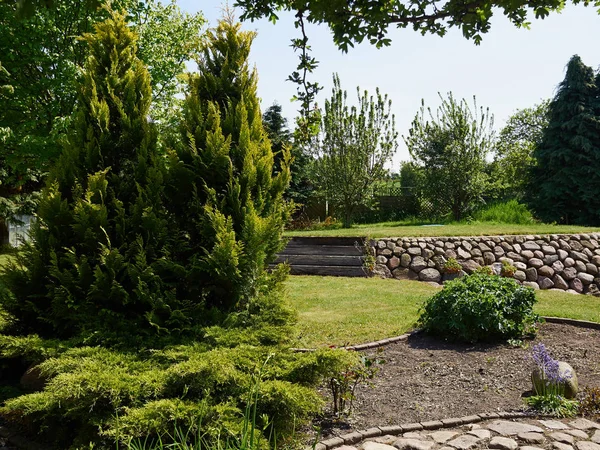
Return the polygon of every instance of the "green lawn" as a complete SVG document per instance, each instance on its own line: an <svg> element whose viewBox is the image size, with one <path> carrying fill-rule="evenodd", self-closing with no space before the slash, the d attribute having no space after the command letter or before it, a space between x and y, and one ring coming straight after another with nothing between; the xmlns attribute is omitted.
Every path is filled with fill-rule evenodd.
<svg viewBox="0 0 600 450"><path fill-rule="evenodd" d="M357 344L399 335L412 329L417 319L419 306L426 298L440 289L430 285L415 281L401 281L389 279L300 276L291 276L287 282L288 293L292 304L299 312L298 337L298 346L307 347L334 345ZM538 302L535 309L541 315L572 318L600 322L600 298L549 291L537 291Z"/></svg>
<svg viewBox="0 0 600 450"><path fill-rule="evenodd" d="M413 237L460 236L472 236L534 234L560 234L579 233L600 232L600 228L574 226L539 224L520 225L512 224L479 223L467 224L449 224L438 226L406 224L406 222L385 222L385 223L357 225L347 229L339 228L335 229L304 231L289 231L284 234L288 236L348 236L357 237L367 236L372 238L387 237L400 237L404 236Z"/></svg>

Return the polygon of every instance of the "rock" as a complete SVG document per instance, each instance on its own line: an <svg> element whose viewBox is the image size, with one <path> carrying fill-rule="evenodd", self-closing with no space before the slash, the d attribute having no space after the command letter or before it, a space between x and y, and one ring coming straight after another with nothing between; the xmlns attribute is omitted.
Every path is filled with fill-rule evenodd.
<svg viewBox="0 0 600 450"><path fill-rule="evenodd" d="M503 420L497 420L488 425L489 429L503 436L509 436L518 435L519 433L532 432L543 433L543 429L537 426L526 423L518 422L514 422Z"/></svg>
<svg viewBox="0 0 600 450"><path fill-rule="evenodd" d="M456 252L452 249L447 249L444 254L446 258L452 258L456 259L457 257L457 256Z"/></svg>
<svg viewBox="0 0 600 450"><path fill-rule="evenodd" d="M515 450L519 447L516 441L510 438L504 437L496 436L491 439L487 447L491 449L510 450Z"/></svg>
<svg viewBox="0 0 600 450"><path fill-rule="evenodd" d="M514 261L519 262L523 262L527 260L517 253L510 251L512 252L507 252L506 256Z"/></svg>
<svg viewBox="0 0 600 450"><path fill-rule="evenodd" d="M569 242L569 244L571 247L571 249L576 251L581 252L583 249L584 248L582 244L579 242L575 240L571 239Z"/></svg>
<svg viewBox="0 0 600 450"><path fill-rule="evenodd" d="M600 297L600 289L597 284L593 283L588 286L587 294L590 295L597 297Z"/></svg>
<svg viewBox="0 0 600 450"><path fill-rule="evenodd" d="M510 252L514 250L512 245L510 243L506 242L501 242L501 246L505 251L506 252Z"/></svg>
<svg viewBox="0 0 600 450"><path fill-rule="evenodd" d="M495 246L497 247L494 247L493 252L496 257L500 257L504 255L505 252L503 248L499 246Z"/></svg>
<svg viewBox="0 0 600 450"><path fill-rule="evenodd" d="M336 447L336 450L357 450L356 447L345 445L344 445L340 447Z"/></svg>
<svg viewBox="0 0 600 450"><path fill-rule="evenodd" d="M502 269L502 264L498 262L491 265L492 269L494 275L501 275Z"/></svg>
<svg viewBox="0 0 600 450"><path fill-rule="evenodd" d="M597 266L600 266L600 255L596 255L592 257L591 262Z"/></svg>
<svg viewBox="0 0 600 450"><path fill-rule="evenodd" d="M396 450L395 447L388 445L371 441L366 441L361 445L363 450Z"/></svg>
<svg viewBox="0 0 600 450"><path fill-rule="evenodd" d="M471 243L469 241L463 240L461 243L462 247L467 251L469 252L471 251L473 247Z"/></svg>
<svg viewBox="0 0 600 450"><path fill-rule="evenodd" d="M563 278L568 281L572 280L577 277L577 272L575 268L573 267L569 267L565 268L562 274Z"/></svg>
<svg viewBox="0 0 600 450"><path fill-rule="evenodd" d="M565 259L564 262L565 267L571 267L575 265L575 260L569 257Z"/></svg>
<svg viewBox="0 0 600 450"><path fill-rule="evenodd" d="M556 272L554 273L559 273L563 271L564 269L564 264L560 261L555 261L552 265L552 269Z"/></svg>
<svg viewBox="0 0 600 450"><path fill-rule="evenodd" d="M576 261L574 267L575 268L577 272L586 272L586 265L584 262L580 261Z"/></svg>
<svg viewBox="0 0 600 450"><path fill-rule="evenodd" d="M397 268L400 264L400 259L394 256L395 257L390 258L388 262L388 266L390 270L393 270Z"/></svg>
<svg viewBox="0 0 600 450"><path fill-rule="evenodd" d="M585 263L590 262L588 256L584 253L576 251L572 251L571 250L570 255L573 259L577 261L577 260L581 261Z"/></svg>
<svg viewBox="0 0 600 450"><path fill-rule="evenodd" d="M408 248L408 254L414 256L420 256L422 252L422 249L419 247L412 247Z"/></svg>
<svg viewBox="0 0 600 450"><path fill-rule="evenodd" d="M384 264L376 264L372 271L372 276L376 277L385 278L392 278L392 275L388 267Z"/></svg>
<svg viewBox="0 0 600 450"><path fill-rule="evenodd" d="M379 253L381 255L388 257L392 256L393 254L392 250L385 248L387 249L380 250Z"/></svg>
<svg viewBox="0 0 600 450"><path fill-rule="evenodd" d="M410 265L410 269L417 273L424 269L428 267L427 263L423 257L419 256L415 256L412 260L411 264Z"/></svg>
<svg viewBox="0 0 600 450"><path fill-rule="evenodd" d="M594 275L596 275L600 272L599 271L597 266L591 263L587 263L586 265L587 273Z"/></svg>
<svg viewBox="0 0 600 450"><path fill-rule="evenodd" d="M557 430L564 430L569 428L569 426L557 420L538 420L539 424L540 423L547 428Z"/></svg>
<svg viewBox="0 0 600 450"><path fill-rule="evenodd" d="M540 289L550 289L554 287L554 283L550 278L541 276L538 278L538 282Z"/></svg>
<svg viewBox="0 0 600 450"><path fill-rule="evenodd" d="M529 281L525 281L524 283L523 281L523 286L529 287L534 289L535 290L539 290L540 288L540 287L537 282Z"/></svg>
<svg viewBox="0 0 600 450"><path fill-rule="evenodd" d="M425 259L429 259L434 256L435 253L432 250L428 249L423 249L422 251L422 255Z"/></svg>
<svg viewBox="0 0 600 450"><path fill-rule="evenodd" d="M419 273L419 278L421 281L434 282L440 282L441 280L441 275L439 271L434 268L428 268L421 270Z"/></svg>
<svg viewBox="0 0 600 450"><path fill-rule="evenodd" d="M428 450L432 449L435 445L435 443L431 441L427 441L415 439L400 438L394 442L393 447L400 450Z"/></svg>
<svg viewBox="0 0 600 450"><path fill-rule="evenodd" d="M532 446L522 446L521 445L520 450L544 450L538 447Z"/></svg>
<svg viewBox="0 0 600 450"><path fill-rule="evenodd" d="M517 437L521 440L528 443L542 443L545 441L545 437L542 433L528 432L521 432L523 433L518 433Z"/></svg>
<svg viewBox="0 0 600 450"><path fill-rule="evenodd" d="M559 260L558 255L547 255L543 257L543 261L545 265L551 265L555 262Z"/></svg>
<svg viewBox="0 0 600 450"><path fill-rule="evenodd" d="M575 398L578 391L578 383L576 371L567 363L559 360L558 365L558 372L560 377L564 379L560 384L564 390L564 396L569 399ZM534 389L535 392L539 392L546 380L541 377L539 369L535 368L532 372L531 377Z"/></svg>
<svg viewBox="0 0 600 450"><path fill-rule="evenodd" d="M550 267L544 265L537 269L539 277L540 276L547 277L551 278L554 274L554 270Z"/></svg>
<svg viewBox="0 0 600 450"><path fill-rule="evenodd" d="M481 428L477 429L473 429L467 433L473 435L483 440L488 439L491 437L491 432L486 429Z"/></svg>
<svg viewBox="0 0 600 450"><path fill-rule="evenodd" d="M478 437L469 434L465 434L448 442L446 444L459 450L468 450L476 446L480 440Z"/></svg>
<svg viewBox="0 0 600 450"><path fill-rule="evenodd" d="M475 261L471 260L466 260L468 261L461 261L459 262L463 269L467 274L470 274L476 271L478 269L482 266Z"/></svg>
<svg viewBox="0 0 600 450"><path fill-rule="evenodd" d="M441 430L429 434L434 441L439 444L442 444L455 437L459 433L452 431Z"/></svg>
<svg viewBox="0 0 600 450"><path fill-rule="evenodd" d="M553 442L552 444L552 448L556 450L574 450L573 446L566 444L558 442Z"/></svg>
<svg viewBox="0 0 600 450"><path fill-rule="evenodd" d="M554 287L563 290L567 290L569 287L566 281L559 275L555 275L552 280L554 283Z"/></svg>
<svg viewBox="0 0 600 450"><path fill-rule="evenodd" d="M414 272L413 270L409 270L408 272L408 276L409 280L418 280L418 273Z"/></svg>
<svg viewBox="0 0 600 450"><path fill-rule="evenodd" d="M574 441L574 437L568 434L560 432L555 432L550 434L550 437L555 441L573 445Z"/></svg>
<svg viewBox="0 0 600 450"><path fill-rule="evenodd" d="M376 257L376 264L382 264L386 265L387 263L387 258L385 256L381 256L381 255Z"/></svg>
<svg viewBox="0 0 600 450"><path fill-rule="evenodd" d="M525 270L526 276L528 281L537 281L538 277L537 269L532 267Z"/></svg>
<svg viewBox="0 0 600 450"><path fill-rule="evenodd" d="M541 248L538 244L534 242L529 241L524 243L523 242L522 247L526 250L534 251L536 250L540 250Z"/></svg>
<svg viewBox="0 0 600 450"><path fill-rule="evenodd" d="M531 258L528 263L531 266L537 269L538 268L542 267L544 264L542 260L537 258Z"/></svg>
<svg viewBox="0 0 600 450"><path fill-rule="evenodd" d="M572 279L569 284L569 287L575 291L579 293L582 293L583 291L583 283L578 278Z"/></svg>
<svg viewBox="0 0 600 450"><path fill-rule="evenodd" d="M484 254L483 252L483 258L486 265L490 265L494 263L495 261L495 256L493 253L489 252L485 252Z"/></svg>
<svg viewBox="0 0 600 450"><path fill-rule="evenodd" d="M565 429L564 432L578 438L583 439L588 439L588 437L587 433L581 430L575 429Z"/></svg>
<svg viewBox="0 0 600 450"><path fill-rule="evenodd" d="M459 247L457 250L457 252L458 258L463 259L469 259L471 258L471 254L463 249L464 248Z"/></svg>
<svg viewBox="0 0 600 450"><path fill-rule="evenodd" d="M544 259L546 255L540 250L536 250L535 252L534 250L534 257L540 259Z"/></svg>
<svg viewBox="0 0 600 450"><path fill-rule="evenodd" d="M454 243L447 241L444 244L444 248L447 249L455 249L455 247Z"/></svg>
<svg viewBox="0 0 600 450"><path fill-rule="evenodd" d="M600 445L596 443L588 441L579 441L575 444L578 450L600 450Z"/></svg>
<svg viewBox="0 0 600 450"><path fill-rule="evenodd" d="M571 250L571 246L564 240L563 239L559 239L558 243L559 243L560 248L564 250Z"/></svg>
<svg viewBox="0 0 600 450"><path fill-rule="evenodd" d="M398 268L394 270L393 269L392 274L393 278L401 280L405 280L409 279L409 278L408 274L409 270L408 268Z"/></svg>
<svg viewBox="0 0 600 450"><path fill-rule="evenodd" d="M555 254L557 253L556 249L552 246L548 245L542 245L541 249L544 253L545 254Z"/></svg>
<svg viewBox="0 0 600 450"><path fill-rule="evenodd" d="M600 424L584 418L579 418L569 422L569 425L573 428L575 428L581 430L600 429Z"/></svg>
<svg viewBox="0 0 600 450"><path fill-rule="evenodd" d="M527 259L530 259L534 257L534 255L532 251L528 250L524 250L520 252L521 256Z"/></svg>
<svg viewBox="0 0 600 450"><path fill-rule="evenodd" d="M577 278L579 278L583 284L584 285L588 285L594 282L594 276L583 272L581 272L577 274Z"/></svg>
<svg viewBox="0 0 600 450"><path fill-rule="evenodd" d="M526 275L524 271L518 270L514 273L513 277L515 280L522 281L526 281Z"/></svg>
<svg viewBox="0 0 600 450"><path fill-rule="evenodd" d="M473 257L480 257L482 256L482 252L477 248L473 248L470 252Z"/></svg>
<svg viewBox="0 0 600 450"><path fill-rule="evenodd" d="M600 444L600 430L596 430L590 439L594 442ZM579 430L575 430L573 431L578 431L585 434L583 431Z"/></svg>
<svg viewBox="0 0 600 450"><path fill-rule="evenodd" d="M405 253L401 255L400 260L400 265L403 267L409 267L409 266L411 262L411 258L410 254L406 253Z"/></svg>
<svg viewBox="0 0 600 450"><path fill-rule="evenodd" d="M491 247L485 243L482 242L478 244L479 249L483 252L491 252Z"/></svg>
<svg viewBox="0 0 600 450"><path fill-rule="evenodd" d="M561 261L565 260L568 256L568 252L562 249L558 249L560 250L557 250L557 255L558 253L559 258Z"/></svg>

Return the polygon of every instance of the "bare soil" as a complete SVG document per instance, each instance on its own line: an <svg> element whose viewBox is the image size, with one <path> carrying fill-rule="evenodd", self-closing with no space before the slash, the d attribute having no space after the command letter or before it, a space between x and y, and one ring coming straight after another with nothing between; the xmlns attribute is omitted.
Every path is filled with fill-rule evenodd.
<svg viewBox="0 0 600 450"><path fill-rule="evenodd" d="M377 354L373 351L366 353L384 360L370 386L362 386L357 389L352 416L344 420L321 420L324 436L383 425L399 424L465 416L485 412L525 410L523 398L532 388L530 378L533 367L531 352L533 345L541 342L547 347L554 358L568 363L576 370L580 391L587 386L600 386L600 331L568 325L543 323L535 339L525 340L520 348L503 345L479 344L471 345L446 342L421 333L413 335L406 341L388 345Z"/></svg>

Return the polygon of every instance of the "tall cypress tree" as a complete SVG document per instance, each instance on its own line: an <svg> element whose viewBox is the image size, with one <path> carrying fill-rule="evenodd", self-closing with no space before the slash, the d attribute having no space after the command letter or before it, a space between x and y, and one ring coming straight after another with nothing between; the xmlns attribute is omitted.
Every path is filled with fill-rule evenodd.
<svg viewBox="0 0 600 450"><path fill-rule="evenodd" d="M267 267L283 244L281 234L289 213L289 207L282 196L289 182L289 151L284 148L280 167L274 171L273 153L270 142L263 126L257 93L257 72L249 68L248 56L255 33L240 30L241 26L230 17L219 22L217 28L209 32L199 65L199 74L191 76L184 109L183 144L171 162L169 195L171 208L178 221L180 251L177 256L179 263L186 267L187 295L191 297L200 296L208 307L227 312L243 310L269 285Z"/></svg>
<svg viewBox="0 0 600 450"><path fill-rule="evenodd" d="M169 261L171 239L168 218L163 203L165 165L157 151L157 134L148 120L151 96L148 72L136 55L136 35L127 28L124 16L114 12L110 19L95 26L95 33L83 35L90 51L81 85L75 123L68 145L50 176L39 207L37 224L32 231L32 243L26 247L16 266L9 269L3 279L4 285L0 297L3 306L15 319L15 329L20 332L36 332L44 336L73 337L98 335L100 339L118 341L129 335L145 336L156 334L156 330L179 328L189 319L191 306L177 301L174 282L178 268Z"/></svg>
<svg viewBox="0 0 600 450"><path fill-rule="evenodd" d="M534 152L536 164L532 171L531 184L529 189L531 206L542 220L550 222L596 225L600 224L600 109L598 103L598 89L593 69L584 65L579 56L574 55L568 63L565 79L560 83L556 94L549 107L549 123L544 133L542 142Z"/></svg>

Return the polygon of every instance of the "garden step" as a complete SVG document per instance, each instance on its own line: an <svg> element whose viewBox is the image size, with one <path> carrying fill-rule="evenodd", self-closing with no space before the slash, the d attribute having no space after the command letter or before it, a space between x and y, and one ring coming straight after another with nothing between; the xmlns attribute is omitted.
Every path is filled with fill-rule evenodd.
<svg viewBox="0 0 600 450"><path fill-rule="evenodd" d="M354 246L356 243L359 247L363 245L364 237L292 237L288 243L288 245L317 245L340 246Z"/></svg>
<svg viewBox="0 0 600 450"><path fill-rule="evenodd" d="M299 265L334 266L353 266L362 267L364 259L364 256L360 256L354 255L350 256L330 255L298 254L279 254L275 262L276 263L282 263L286 262L292 266Z"/></svg>
<svg viewBox="0 0 600 450"><path fill-rule="evenodd" d="M367 275L362 267L348 266L335 266L303 265L295 265L290 267L290 275L311 275L330 276L353 277L366 277Z"/></svg>
<svg viewBox="0 0 600 450"><path fill-rule="evenodd" d="M364 254L363 248L351 246L339 246L317 245L288 245L284 250L280 252L280 255L319 255L342 256L360 256Z"/></svg>

